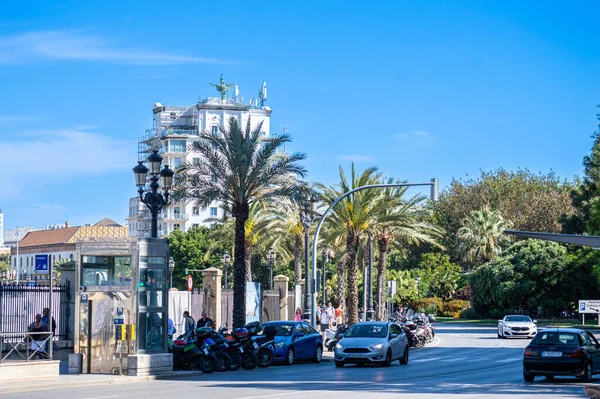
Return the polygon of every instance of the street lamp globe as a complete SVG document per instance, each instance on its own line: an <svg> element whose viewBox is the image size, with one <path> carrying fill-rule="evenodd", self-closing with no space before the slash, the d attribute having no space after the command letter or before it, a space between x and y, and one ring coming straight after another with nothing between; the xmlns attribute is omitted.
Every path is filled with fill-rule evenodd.
<svg viewBox="0 0 600 399"><path fill-rule="evenodd" d="M226 250L225 250L222 257L223 263L229 263L231 259L231 258L228 251Z"/></svg>
<svg viewBox="0 0 600 399"><path fill-rule="evenodd" d="M175 263L173 258L171 256L169 259L169 270L172 275L173 272L175 267Z"/></svg>
<svg viewBox="0 0 600 399"><path fill-rule="evenodd" d="M138 161L138 165L133 168L135 178L136 186L141 187L145 185L147 177L148 169L143 163L142 161Z"/></svg>
<svg viewBox="0 0 600 399"><path fill-rule="evenodd" d="M318 198L317 194L313 191L310 196L310 208L312 212L315 212L317 207Z"/></svg>
<svg viewBox="0 0 600 399"><path fill-rule="evenodd" d="M160 173L161 181L162 188L165 190L170 190L172 186L173 177L174 173L171 169L168 168L168 165L164 165L164 166Z"/></svg>
<svg viewBox="0 0 600 399"><path fill-rule="evenodd" d="M150 164L150 173L153 174L159 174L162 161L163 158L159 155L157 150L154 150L152 154L148 157L148 160Z"/></svg>
<svg viewBox="0 0 600 399"><path fill-rule="evenodd" d="M268 260L272 262L274 262L276 258L276 252L272 247L268 252Z"/></svg>

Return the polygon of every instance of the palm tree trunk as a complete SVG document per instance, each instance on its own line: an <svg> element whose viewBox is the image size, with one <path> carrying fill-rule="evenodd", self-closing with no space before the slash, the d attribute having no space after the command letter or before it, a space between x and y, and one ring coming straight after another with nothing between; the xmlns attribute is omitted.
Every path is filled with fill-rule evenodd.
<svg viewBox="0 0 600 399"><path fill-rule="evenodd" d="M377 290L378 296L378 320L383 320L386 300L387 295L386 278L386 269L387 253L389 249L390 244L388 239L382 235L377 238L377 243L379 255L378 266Z"/></svg>
<svg viewBox="0 0 600 399"><path fill-rule="evenodd" d="M358 271L358 265L357 261L359 242L359 237L353 232L349 231L347 237L346 244L347 256L348 254L346 266L348 277L348 324L352 325L358 322L358 287L357 283Z"/></svg>
<svg viewBox="0 0 600 399"><path fill-rule="evenodd" d="M302 236L296 236L294 244L294 261L295 281L295 285L299 285L302 278L302 256L304 244L303 243Z"/></svg>
<svg viewBox="0 0 600 399"><path fill-rule="evenodd" d="M246 282L250 282L253 281L252 276L251 262L253 245L251 241L250 240L246 240L245 247L244 259L245 267L245 274Z"/></svg>
<svg viewBox="0 0 600 399"><path fill-rule="evenodd" d="M338 267L337 271L338 275L338 300L339 304L338 305L341 309L346 310L347 279L346 256L343 256L338 263Z"/></svg>
<svg viewBox="0 0 600 399"><path fill-rule="evenodd" d="M233 261L234 276L233 319L233 328L240 328L245 324L246 304L246 283L245 246L246 242L245 237L245 224L248 218L249 212L249 207L247 203L242 204L234 204L232 208L232 215L235 219L235 243Z"/></svg>

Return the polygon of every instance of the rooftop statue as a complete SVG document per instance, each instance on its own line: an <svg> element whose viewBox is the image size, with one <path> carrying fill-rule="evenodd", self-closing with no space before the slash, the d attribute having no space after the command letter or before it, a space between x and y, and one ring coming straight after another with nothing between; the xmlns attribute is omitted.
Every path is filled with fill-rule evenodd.
<svg viewBox="0 0 600 399"><path fill-rule="evenodd" d="M210 83L211 86L215 87L217 91L221 94L221 98L222 100L226 100L226 95L229 90L235 85L235 83L229 84L226 83L223 77L223 74L221 74L220 79L220 83L218 84Z"/></svg>

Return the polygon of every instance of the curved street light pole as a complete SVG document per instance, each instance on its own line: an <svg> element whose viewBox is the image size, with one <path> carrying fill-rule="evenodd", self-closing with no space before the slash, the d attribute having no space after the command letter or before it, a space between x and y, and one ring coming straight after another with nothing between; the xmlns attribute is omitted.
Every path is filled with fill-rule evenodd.
<svg viewBox="0 0 600 399"><path fill-rule="evenodd" d="M317 275L317 245L320 231L326 217L331 211L340 201L353 193L367 189L376 188L403 187L426 186L431 186L430 197L431 201L436 201L438 196L438 178L432 178L431 182L423 183L408 183L386 184L365 185L352 190L336 198L334 201L322 215L318 223L314 234L312 252L312 282L316 281ZM310 311L310 319L311 325L316 326L316 315L315 311L316 305L316 295L313 295L312 300L312 305Z"/></svg>

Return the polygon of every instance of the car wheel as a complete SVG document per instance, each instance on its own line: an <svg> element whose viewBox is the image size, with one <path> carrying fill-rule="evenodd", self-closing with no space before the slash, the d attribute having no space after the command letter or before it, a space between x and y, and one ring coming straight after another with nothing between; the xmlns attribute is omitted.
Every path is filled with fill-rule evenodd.
<svg viewBox="0 0 600 399"><path fill-rule="evenodd" d="M322 359L322 355L323 351L321 346L319 345L318 345L315 351L315 355L313 359L313 363L320 363Z"/></svg>
<svg viewBox="0 0 600 399"><path fill-rule="evenodd" d="M536 377L532 374L525 371L523 371L523 378L525 382L533 382L535 378Z"/></svg>
<svg viewBox="0 0 600 399"><path fill-rule="evenodd" d="M287 352L286 359L286 365L291 365L294 363L295 357L295 353L293 348L289 348Z"/></svg>
<svg viewBox="0 0 600 399"><path fill-rule="evenodd" d="M391 350L388 350L387 355L386 353L386 358L383 364L384 367L390 367L392 362L392 354Z"/></svg>
<svg viewBox="0 0 600 399"><path fill-rule="evenodd" d="M584 375L582 376L582 380L585 382L591 382L592 378L592 363L588 361Z"/></svg>
<svg viewBox="0 0 600 399"><path fill-rule="evenodd" d="M500 329L498 329L497 332L497 336L498 338L502 338L501 334L500 333Z"/></svg>
<svg viewBox="0 0 600 399"><path fill-rule="evenodd" d="M399 359L399 361L401 365L405 365L408 364L409 358L409 352L408 345L405 349L404 353L402 358Z"/></svg>
<svg viewBox="0 0 600 399"><path fill-rule="evenodd" d="M344 362L340 361L335 361L335 366L339 368L345 367L344 366Z"/></svg>

